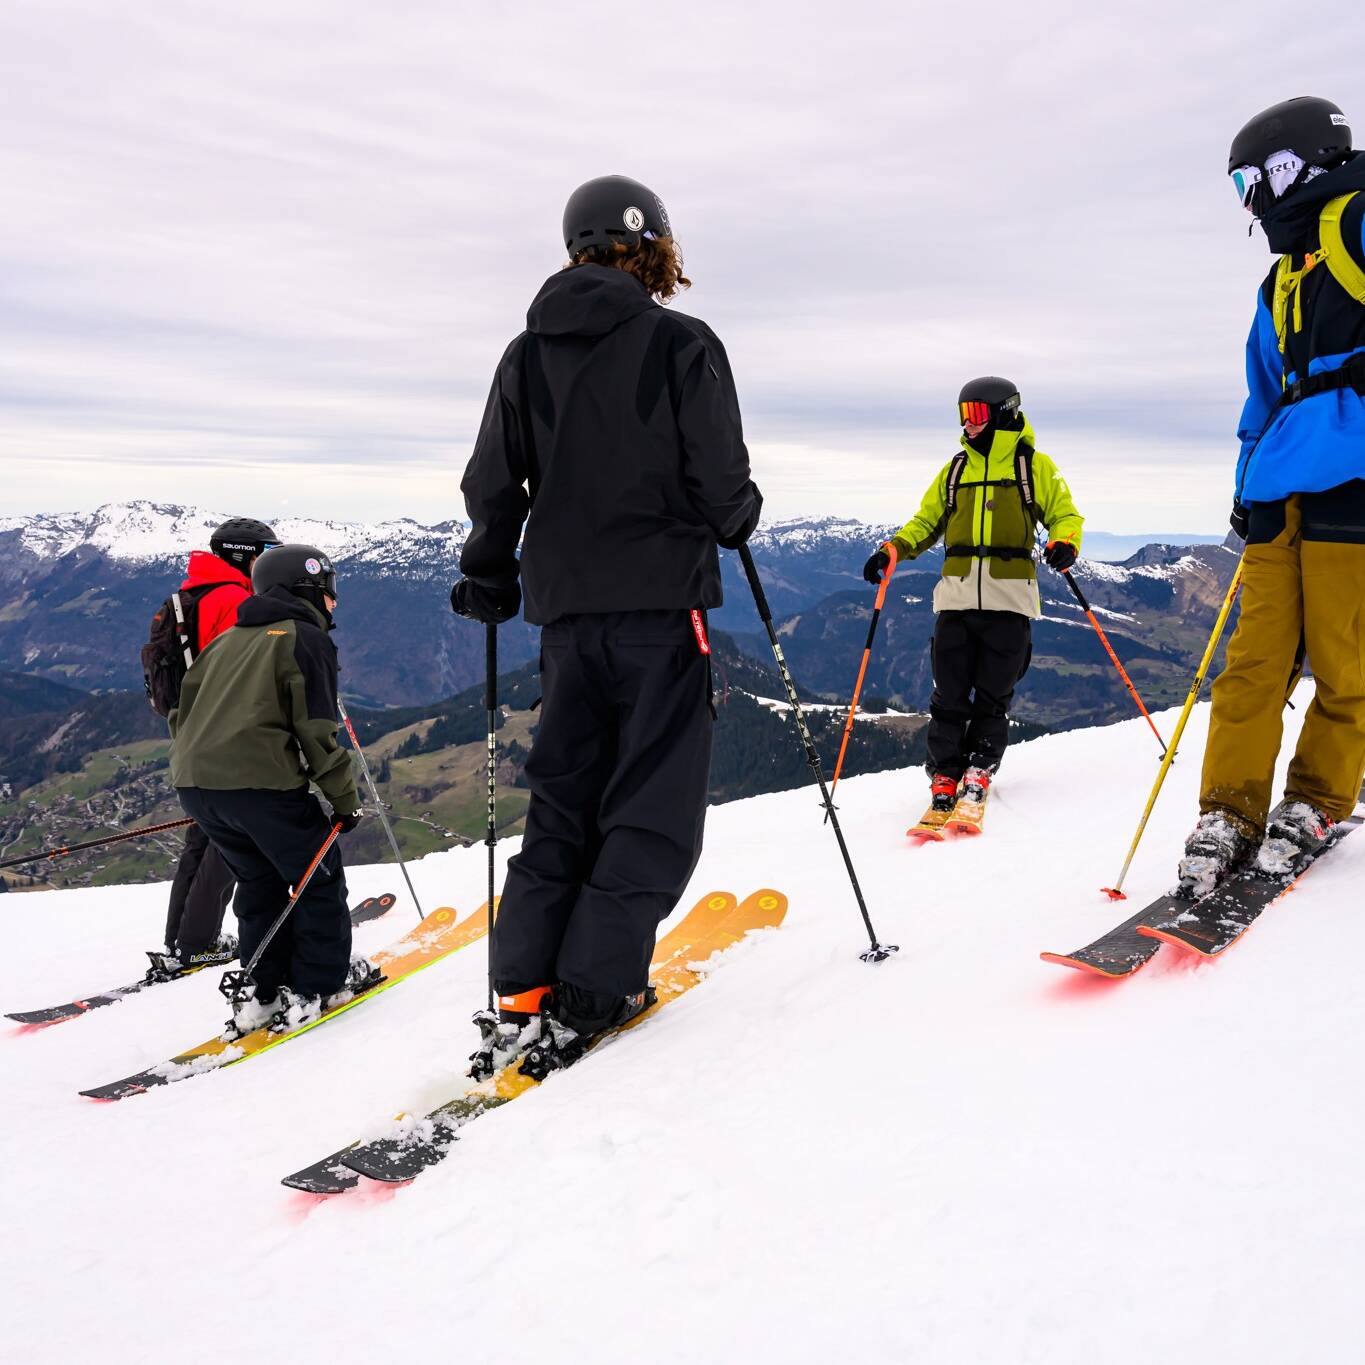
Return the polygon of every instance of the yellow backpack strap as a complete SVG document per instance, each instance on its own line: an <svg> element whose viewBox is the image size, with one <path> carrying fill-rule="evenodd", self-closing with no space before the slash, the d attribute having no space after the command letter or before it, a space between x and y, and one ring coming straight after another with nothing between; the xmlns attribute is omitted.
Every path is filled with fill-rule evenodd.
<svg viewBox="0 0 1365 1365"><path fill-rule="evenodd" d="M1286 345L1289 303L1291 294L1295 294L1303 272L1294 270L1291 256L1287 254L1281 257L1276 272L1272 304L1273 323L1280 353L1284 354Z"/></svg>
<svg viewBox="0 0 1365 1365"><path fill-rule="evenodd" d="M1323 261L1338 284L1358 303L1365 304L1365 271L1350 252L1343 237L1341 221L1346 208L1357 192L1353 192L1338 197L1329 202L1322 211L1319 222L1320 251L1317 258Z"/></svg>

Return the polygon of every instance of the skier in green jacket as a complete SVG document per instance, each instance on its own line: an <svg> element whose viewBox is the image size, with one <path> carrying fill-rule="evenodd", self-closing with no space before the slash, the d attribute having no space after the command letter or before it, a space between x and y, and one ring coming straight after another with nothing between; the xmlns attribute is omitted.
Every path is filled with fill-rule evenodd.
<svg viewBox="0 0 1365 1365"><path fill-rule="evenodd" d="M313 546L283 545L262 552L251 571L254 593L239 609L235 626L208 644L185 676L179 704L171 713L171 777L182 807L205 831L238 881L234 907L238 919L241 962L249 962L335 825L349 833L362 816L348 751L338 746L338 660L330 635L337 580L330 558ZM378 981L378 973L365 958L352 959L346 884L339 846L334 842L248 979L240 972L226 973L222 987L234 1010L229 1029L240 1035L267 1024L281 1032L298 1027ZM333 807L329 818L309 789L311 779Z"/></svg>
<svg viewBox="0 0 1365 1365"><path fill-rule="evenodd" d="M931 651L934 684L927 738L933 809L948 812L961 797L981 801L1008 743L1008 711L1016 685L1026 671L1031 655L1031 621L1041 614L1033 553L1039 523L1048 529L1045 561L1059 572L1070 568L1079 554L1083 521L1052 458L1034 448L1034 432L1021 411L1019 389L1006 379L988 375L966 383L958 397L963 449L938 472L915 516L865 563L864 578L876 585L889 566L892 546L899 561L915 558L943 538L946 556L933 604L937 617Z"/></svg>

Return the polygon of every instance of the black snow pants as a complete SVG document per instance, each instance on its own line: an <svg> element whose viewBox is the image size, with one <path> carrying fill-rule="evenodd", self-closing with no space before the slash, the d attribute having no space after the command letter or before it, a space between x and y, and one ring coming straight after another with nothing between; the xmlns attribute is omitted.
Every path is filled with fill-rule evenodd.
<svg viewBox="0 0 1365 1365"><path fill-rule="evenodd" d="M291 791L256 789L224 790L178 788L181 806L207 833L237 880L234 907L239 927L241 963L248 961L289 899L290 888L297 884L331 830L320 802L304 787ZM255 969L254 979L265 991L285 985L301 995L327 995L342 989L350 962L351 930L340 844L334 843Z"/></svg>
<svg viewBox="0 0 1365 1365"><path fill-rule="evenodd" d="M961 610L938 613L931 650L934 685L927 736L927 768L930 774L940 773L960 779L969 766L997 769L1008 743L1008 711L1017 682L1025 675L1031 656L1031 619L1013 611Z"/></svg>
<svg viewBox="0 0 1365 1365"><path fill-rule="evenodd" d="M495 989L506 995L553 983L573 1005L560 1016L584 1033L606 1026L624 998L645 988L658 924L675 908L691 877L702 846L713 728L710 663L686 610L650 610L566 616L543 628L541 640L542 715L525 770L531 793L522 851L510 861L492 946Z"/></svg>
<svg viewBox="0 0 1365 1365"><path fill-rule="evenodd" d="M164 942L168 949L177 953L183 963L189 964L195 955L211 948L219 938L227 905L231 896L235 879L221 855L198 825L191 825L186 833L185 844L174 875L169 900Z"/></svg>

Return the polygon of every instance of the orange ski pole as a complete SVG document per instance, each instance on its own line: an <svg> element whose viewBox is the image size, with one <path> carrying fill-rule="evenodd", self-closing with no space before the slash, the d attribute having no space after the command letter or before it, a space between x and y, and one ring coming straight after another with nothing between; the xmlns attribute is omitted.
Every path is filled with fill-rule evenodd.
<svg viewBox="0 0 1365 1365"><path fill-rule="evenodd" d="M860 695L869 663L873 641L891 578L897 566L897 553L893 544L888 542L884 547L889 556L889 563L879 585L864 650L843 732L839 751L830 786L831 798L836 789L848 744L852 733Z"/></svg>
<svg viewBox="0 0 1365 1365"><path fill-rule="evenodd" d="M1160 746L1164 758L1167 747L1132 681L1100 625L1090 605L1069 570L1063 570L1061 574L1084 612L1139 710L1148 723Z"/></svg>

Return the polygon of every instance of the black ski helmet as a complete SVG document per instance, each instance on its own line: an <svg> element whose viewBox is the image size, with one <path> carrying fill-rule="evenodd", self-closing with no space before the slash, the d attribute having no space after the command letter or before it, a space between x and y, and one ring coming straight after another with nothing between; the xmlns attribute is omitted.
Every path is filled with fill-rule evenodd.
<svg viewBox="0 0 1365 1365"><path fill-rule="evenodd" d="M1352 152L1352 135L1347 117L1335 103L1318 97L1302 96L1280 102L1256 114L1233 138L1229 155L1228 174L1243 166L1263 167L1268 158L1281 151L1291 151L1308 166L1317 166L1329 169Z"/></svg>
<svg viewBox="0 0 1365 1365"><path fill-rule="evenodd" d="M624 176L614 175L593 179L579 186L570 196L564 211L562 229L566 249L571 259L588 248L608 246L617 243L627 247L636 247L644 234L656 237L672 236L667 212L661 199L641 183Z"/></svg>
<svg viewBox="0 0 1365 1365"><path fill-rule="evenodd" d="M274 546L259 556L252 570L252 589L258 596L276 587L284 587L323 609L320 594L336 599L336 573L330 557L316 547L300 544L287 544Z"/></svg>
<svg viewBox="0 0 1365 1365"><path fill-rule="evenodd" d="M959 420L964 426L968 421L1000 424L1004 418L1012 418L1019 411L1021 399L1017 386L1008 380L997 376L982 376L969 381L963 385L959 395Z"/></svg>
<svg viewBox="0 0 1365 1365"><path fill-rule="evenodd" d="M259 520L245 517L233 517L223 523L212 532L209 544L212 553L245 573L249 572L252 559L260 555L266 548L280 544L279 539L272 527Z"/></svg>

